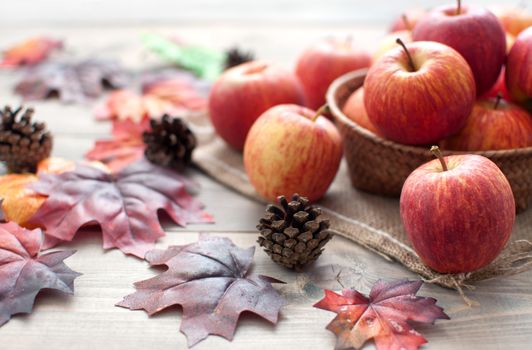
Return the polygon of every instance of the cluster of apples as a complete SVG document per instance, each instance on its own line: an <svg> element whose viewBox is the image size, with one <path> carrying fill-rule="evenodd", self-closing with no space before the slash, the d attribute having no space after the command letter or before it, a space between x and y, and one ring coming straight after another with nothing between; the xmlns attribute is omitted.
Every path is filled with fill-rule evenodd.
<svg viewBox="0 0 532 350"><path fill-rule="evenodd" d="M234 149L243 152L245 168L251 183L260 195L273 202L279 195L289 196L294 193L299 193L314 201L323 196L333 180L338 170L343 151L341 137L333 123L318 108L325 104L325 94L332 81L347 72L368 67L371 62L370 53L359 49L351 40L328 39L318 43L301 54L294 73L267 62L255 61L242 64L225 72L214 84L209 99L210 118L218 134Z"/></svg>
<svg viewBox="0 0 532 350"><path fill-rule="evenodd" d="M486 9L472 5L462 6L459 0L457 5L443 6L427 12L413 12L410 20L396 21L392 28L402 30L389 35L376 52L362 89L352 94L344 107L344 112L357 123L382 137L407 145L423 145L439 143L442 148L459 151L479 151L532 147L532 117L526 110L532 111L532 18L523 12L503 11L499 18ZM498 167L487 158L477 155L465 154L443 157L436 146L432 149L439 159L424 164L410 175L403 186L400 203L402 221L415 250L427 266L441 273L466 273L485 267L500 254L511 234L515 216L515 203L510 184ZM394 44L391 37L395 38L397 48L385 50Z"/></svg>
<svg viewBox="0 0 532 350"><path fill-rule="evenodd" d="M373 55L373 62L362 87L350 96L343 109L345 114L361 126L384 138L406 145L426 145L438 143L444 149L459 151L478 151L522 148L532 146L532 117L526 109L532 110L532 18L523 11L500 11L500 19L484 8L473 5L462 5L459 0L456 4L439 7L427 12L413 10L392 25L393 32L386 36Z"/></svg>

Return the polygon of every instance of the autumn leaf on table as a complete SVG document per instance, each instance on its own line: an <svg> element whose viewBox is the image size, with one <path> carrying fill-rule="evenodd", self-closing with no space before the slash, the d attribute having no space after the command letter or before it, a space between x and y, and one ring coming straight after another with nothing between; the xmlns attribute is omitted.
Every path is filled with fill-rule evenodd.
<svg viewBox="0 0 532 350"><path fill-rule="evenodd" d="M435 298L415 296L422 285L422 281L411 281L405 280L388 283L379 279L372 288L368 297L352 289L344 289L341 295L329 290L325 290L325 297L313 306L314 307L337 313L336 317L328 324L327 329L333 332L337 337L336 349L360 349L366 341L373 338L378 350L398 349L413 350L428 341L411 327L409 322L432 323L437 319L450 319L437 304Z"/></svg>
<svg viewBox="0 0 532 350"><path fill-rule="evenodd" d="M128 90L121 90L111 93L104 103L97 106L94 111L96 119L102 120L113 119L122 120L131 119L136 122L140 122L144 117L159 118L165 114L182 116L191 112L206 112L207 106L208 84L202 82L195 78L189 73L177 70L147 73L142 79L141 94Z"/></svg>
<svg viewBox="0 0 532 350"><path fill-rule="evenodd" d="M174 114L176 109L171 102L154 96L143 96L129 90L118 90L111 93L103 103L95 107L94 112L96 119L101 120L131 120L138 123L145 117L152 118L158 118L165 114Z"/></svg>
<svg viewBox="0 0 532 350"><path fill-rule="evenodd" d="M37 193L28 187L29 184L36 182L39 178L34 174L26 173L24 174L7 174L0 177L0 197L3 201L2 206L6 221L12 221L26 228L33 228L36 226L28 225L27 222L43 203L46 197ZM37 174L52 173L57 174L75 169L75 162L67 160L62 158L50 157L39 162L37 169ZM104 165L98 162L91 162L91 165L106 169Z"/></svg>
<svg viewBox="0 0 532 350"><path fill-rule="evenodd" d="M128 83L129 77L117 62L92 59L79 62L79 63L59 62L49 62L35 67L29 70L24 78L16 85L15 89L16 93L20 94L25 100L40 100L48 98L57 94L62 102L67 103L78 102L82 102L99 97L103 92L106 87L114 89L123 87Z"/></svg>
<svg viewBox="0 0 532 350"><path fill-rule="evenodd" d="M60 174L44 174L39 176L39 180L29 186L39 194L49 196L28 223L46 228L45 247L55 246L59 241L71 241L81 226L96 223L100 225L103 237L103 249L118 248L127 254L143 258L146 251L152 249L155 241L165 235L158 218L158 210L164 210L174 222L181 226L191 223L212 222L212 217L202 210L203 205L191 196L190 192L195 191L197 186L183 175L171 170L153 165L144 159L129 166L115 175L94 167L78 164L74 171Z"/></svg>
<svg viewBox="0 0 532 350"><path fill-rule="evenodd" d="M146 47L159 55L163 58L170 61L178 66L189 70L201 78L209 80L213 80L217 78L223 70L226 57L224 53L211 48L188 44L183 43L178 40L154 34L147 34L142 37L142 41Z"/></svg>
<svg viewBox="0 0 532 350"><path fill-rule="evenodd" d="M203 112L207 110L207 100L211 84L203 80L197 79L194 75L189 72L178 70L165 70L163 71L150 73L145 75L142 79L142 93L146 96L150 96L157 97L163 100L168 101L175 107L187 111Z"/></svg>
<svg viewBox="0 0 532 350"><path fill-rule="evenodd" d="M63 260L75 253L75 251L59 251L39 255L42 243L42 233L40 229L30 231L19 226L14 222L0 224L0 326L6 323L14 314L23 313L31 313L35 298L42 289L55 289L72 295L74 291L74 279L81 275L64 264Z"/></svg>
<svg viewBox="0 0 532 350"><path fill-rule="evenodd" d="M131 119L119 120L113 120L112 139L100 140L96 141L93 148L85 155L86 159L100 161L108 166L112 172L117 172L129 165L139 160L144 157L145 144L143 140L143 132L150 129L149 117L144 117L138 124Z"/></svg>
<svg viewBox="0 0 532 350"><path fill-rule="evenodd" d="M55 50L61 49L63 45L62 41L46 37L35 37L19 43L14 46L9 48L3 52L2 58L0 61L0 67L4 68L9 67L13 67L25 65L33 65L39 63L48 58L49 55Z"/></svg>
<svg viewBox="0 0 532 350"><path fill-rule="evenodd" d="M285 303L277 291L272 287L272 283L284 283L276 279L248 272L253 262L254 246L247 249L239 248L228 238L214 237L203 234L197 242L181 246L172 246L165 250L152 250L146 254L146 260L152 265L166 265L169 269L153 278L135 283L136 292L127 296L116 305L134 310L144 309L150 316L174 305L182 305L183 312L180 330L187 336L189 348L212 334L232 340L240 314L245 311L251 312L273 323L277 323L280 309Z"/></svg>

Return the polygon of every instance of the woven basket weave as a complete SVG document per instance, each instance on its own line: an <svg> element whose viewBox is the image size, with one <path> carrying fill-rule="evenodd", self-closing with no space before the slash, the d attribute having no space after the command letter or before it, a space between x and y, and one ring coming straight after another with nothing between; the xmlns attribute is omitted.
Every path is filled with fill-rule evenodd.
<svg viewBox="0 0 532 350"><path fill-rule="evenodd" d="M399 196L404 182L410 173L420 165L434 158L427 148L403 145L384 139L361 127L346 116L342 111L343 106L349 96L358 88L362 86L367 70L363 69L345 74L332 83L327 93L327 101L343 139L346 159L348 164L351 181L355 188L372 193L389 196ZM532 147L518 149L476 152L467 152L484 156L495 162L506 176L512 188L516 202L517 211L524 211L528 206L532 198ZM461 152L443 151L444 155L458 154Z"/></svg>

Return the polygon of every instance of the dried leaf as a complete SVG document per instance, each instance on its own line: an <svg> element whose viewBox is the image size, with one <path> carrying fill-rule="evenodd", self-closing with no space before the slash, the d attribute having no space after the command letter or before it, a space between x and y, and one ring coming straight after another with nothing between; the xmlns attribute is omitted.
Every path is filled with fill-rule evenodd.
<svg viewBox="0 0 532 350"><path fill-rule="evenodd" d="M72 295L74 291L74 279L81 275L64 264L63 260L75 253L75 251L60 251L39 255L42 243L42 233L40 229L30 231L19 226L14 222L0 224L0 326L6 323L14 314L23 313L31 313L35 298L41 289L55 289Z"/></svg>
<svg viewBox="0 0 532 350"><path fill-rule="evenodd" d="M0 60L0 68L21 66L24 65L34 65L46 60L54 50L62 49L63 45L62 41L46 37L35 37L37 38L32 38L17 44L3 52L2 60Z"/></svg>
<svg viewBox="0 0 532 350"><path fill-rule="evenodd" d="M124 90L116 91L109 96L103 104L97 106L94 111L96 118L100 120L113 119L123 120L130 119L136 122L140 122L144 117L155 118L160 118L163 114L178 115L183 115L193 112L205 112L207 109L208 84L200 81L193 77L190 73L182 71L171 70L147 74L143 77L141 86L142 94L138 94L129 90Z"/></svg>
<svg viewBox="0 0 532 350"><path fill-rule="evenodd" d="M15 91L27 100L41 100L57 94L63 103L82 102L99 97L102 94L105 87L116 88L120 88L126 85L128 81L128 76L116 62L91 59L77 63L66 63L62 62L46 63L31 69L23 79L15 86Z"/></svg>
<svg viewBox="0 0 532 350"><path fill-rule="evenodd" d="M3 200L2 207L6 221L13 221L24 227L34 228L27 224L28 219L33 215L42 204L46 197L38 194L34 191L28 188L28 185L38 180L38 177L33 174L7 174L0 177L0 196ZM38 163L38 173L59 173L73 170L75 166L74 162L65 160L61 158L48 158Z"/></svg>
<svg viewBox="0 0 532 350"><path fill-rule="evenodd" d="M165 59L181 67L191 71L199 77L208 80L213 80L217 78L223 70L226 58L225 54L210 48L192 45L186 45L176 40L157 35L144 35L142 39L146 47L158 54Z"/></svg>
<svg viewBox="0 0 532 350"><path fill-rule="evenodd" d="M176 108L183 112L191 111L202 112L207 110L207 99L210 87L209 83L197 79L189 72L177 70L164 70L166 71L157 72L145 75L142 80L142 91L145 96L152 96L170 102Z"/></svg>
<svg viewBox="0 0 532 350"><path fill-rule="evenodd" d="M166 113L173 114L175 109L173 105L168 101L152 96L142 96L128 90L119 90L110 94L103 104L97 106L94 111L96 119L103 120L113 119L120 120L131 120L135 122L140 122L144 117L157 118Z"/></svg>
<svg viewBox="0 0 532 350"><path fill-rule="evenodd" d="M95 142L94 147L84 156L90 160L99 161L107 165L112 172L117 172L129 165L141 159L144 155L145 145L142 136L143 132L150 129L149 118L144 117L139 124L130 119L113 121L112 139L106 140L99 140Z"/></svg>
<svg viewBox="0 0 532 350"><path fill-rule="evenodd" d="M422 285L422 281L411 281L405 280L389 283L379 280L375 284L367 297L353 289L344 289L341 295L329 290L325 290L325 297L313 306L339 314L328 324L327 329L333 332L337 337L336 349L361 348L365 342L373 338L378 350L395 349L417 349L427 341L424 337L413 329L409 322L432 323L437 319L449 319L441 307L437 306L434 298L415 296Z"/></svg>
<svg viewBox="0 0 532 350"><path fill-rule="evenodd" d="M227 238L213 237L202 234L197 242L181 246L172 246L165 250L154 250L147 253L146 258L151 265L166 265L168 270L153 278L135 283L136 292L127 296L116 305L134 310L144 309L150 316L173 305L182 305L183 315L180 330L187 336L189 347L196 344L212 333L232 340L240 314L245 311L254 313L275 324L277 322L280 308L284 305L284 301L277 291L272 287L271 283L284 283L270 277L248 273L253 261L254 247L243 249L236 246Z"/></svg>
<svg viewBox="0 0 532 350"><path fill-rule="evenodd" d="M143 258L145 253L152 248L155 241L164 234L158 218L158 210L164 210L179 226L184 226L188 223L212 222L212 217L201 210L203 205L189 194L188 190L193 189L197 186L184 176L165 168L158 167L144 160L133 164L116 174L111 174L94 167L79 164L74 171L60 174L45 174L39 176L39 180L30 187L38 193L49 197L28 222L46 228L45 247L57 245L58 240L69 241L73 239L77 231L84 225L98 223L102 230L104 250L115 247L128 254Z"/></svg>
<svg viewBox="0 0 532 350"><path fill-rule="evenodd" d="M41 206L45 199L45 197L38 194L26 187L27 185L36 181L38 177L32 174L9 174L0 177L0 197L4 199L2 206L6 220L15 222L21 225L25 225L29 219L37 210Z"/></svg>

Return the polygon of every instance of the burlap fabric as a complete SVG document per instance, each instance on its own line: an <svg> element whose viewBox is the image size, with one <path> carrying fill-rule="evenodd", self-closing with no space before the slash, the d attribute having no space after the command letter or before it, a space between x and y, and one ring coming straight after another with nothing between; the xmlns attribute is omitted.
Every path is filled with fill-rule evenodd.
<svg viewBox="0 0 532 350"><path fill-rule="evenodd" d="M346 164L342 164L339 172L327 194L318 204L331 222L331 227L338 234L377 253L387 259L395 260L421 276L426 281L462 291L462 287L469 287L476 281L515 274L532 268L532 207L517 216L510 241L497 259L487 267L477 271L465 274L445 275L437 273L424 265L412 248L401 224L398 199L383 197L362 192L353 188L350 182ZM193 158L196 165L213 178L233 189L260 202L264 202L253 189L244 171L241 154L232 150L211 131L205 119L199 118L201 126L195 128L199 135L200 145L195 151Z"/></svg>

